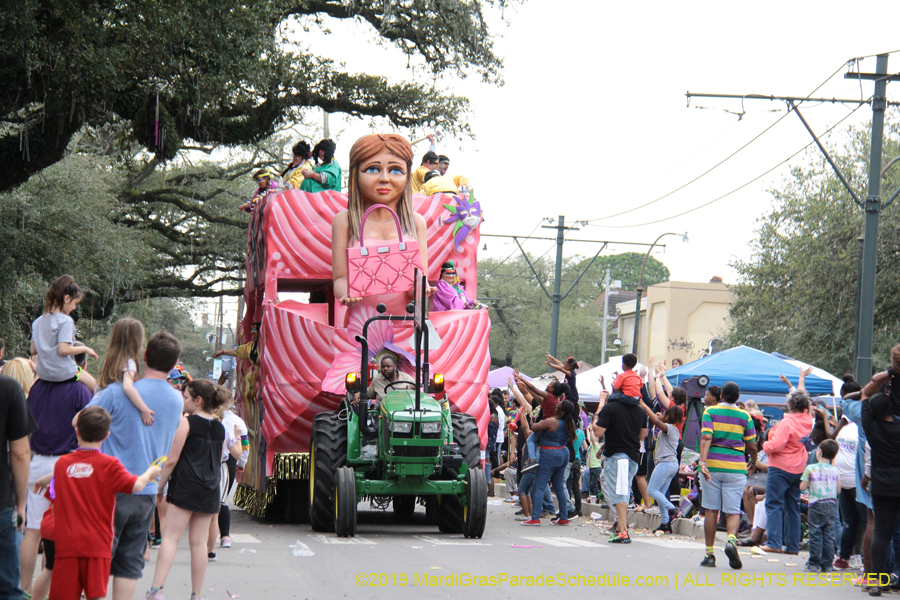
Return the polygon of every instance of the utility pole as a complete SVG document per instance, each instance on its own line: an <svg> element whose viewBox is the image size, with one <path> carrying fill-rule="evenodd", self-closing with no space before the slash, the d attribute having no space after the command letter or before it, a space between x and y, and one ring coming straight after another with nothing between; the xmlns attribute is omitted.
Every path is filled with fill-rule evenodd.
<svg viewBox="0 0 900 600"><path fill-rule="evenodd" d="M554 276L554 290L551 300L552 304L551 321L550 354L556 358L557 350L559 316L561 297L561 275L563 255L563 249L564 237L566 229L565 224L565 217L560 214L557 226L542 226L542 228L554 228L557 230L555 271ZM554 369L548 366L548 372Z"/></svg>
<svg viewBox="0 0 900 600"><path fill-rule="evenodd" d="M609 310L610 277L610 269L606 269L604 284L603 330L601 358L601 364L606 364L607 349L608 316Z"/></svg>
<svg viewBox="0 0 900 600"><path fill-rule="evenodd" d="M882 163L884 115L886 107L886 95L888 54L880 54L876 59L876 74L858 74L863 78L875 80L875 92L871 102L873 111L868 184L868 189L864 207L865 213L862 269L860 273L860 300L858 342L858 353L856 367L858 381L863 384L869 381L873 373L873 361L872 357L874 324L875 286L876 276L878 229L880 213L883 208L881 201L881 171Z"/></svg>
<svg viewBox="0 0 900 600"><path fill-rule="evenodd" d="M510 237L515 241L527 263L548 299L552 301L551 324L550 354L556 357L558 336L559 314L559 305L574 289L608 244L652 246L657 244L651 244L631 242L617 242L577 239L570 239L570 241L600 243L601 247L565 294L561 294L561 274L563 254L562 250L566 230L578 230L578 227L565 227L565 216L559 215L557 225L541 227L558 230L556 238L516 236L493 234L481 234L481 237ZM555 272L554 291L552 296L548 291L546 286L526 253L519 242L520 237L526 239L556 240L557 246ZM552 372L553 368L548 368L548 372Z"/></svg>
<svg viewBox="0 0 900 600"><path fill-rule="evenodd" d="M862 255L859 271L856 373L857 379L863 386L871 380L873 366L872 353L873 345L875 286L877 259L878 225L880 212L894 201L900 193L899 187L885 204L881 202L881 190L884 114L887 106L898 106L897 102L888 102L886 96L886 86L889 81L900 81L900 75L888 75L888 54L878 54L876 61L876 73L847 72L844 79L863 80L873 80L875 84L874 94L871 99L873 113L872 122L868 185L865 201L861 200L800 112L796 102L827 102L847 104L868 104L870 100L762 96L758 95L694 94L688 92L686 97L710 97L743 99L760 99L785 101L791 111L795 112L852 198L865 212Z"/></svg>

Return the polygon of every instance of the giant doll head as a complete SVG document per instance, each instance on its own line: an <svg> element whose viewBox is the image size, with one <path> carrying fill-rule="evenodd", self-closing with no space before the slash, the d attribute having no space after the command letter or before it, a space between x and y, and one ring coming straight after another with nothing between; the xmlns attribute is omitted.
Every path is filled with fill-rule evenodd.
<svg viewBox="0 0 900 600"><path fill-rule="evenodd" d="M355 238L359 229L360 220L365 210L374 204L392 204L396 202L396 211L405 234L416 235L411 196L410 180L413 156L412 147L405 137L395 134L371 134L359 138L350 149L348 204L349 218L349 227L351 238ZM405 174L405 183L400 190L394 190L386 185L384 189L361 184L360 174L362 169L366 169L368 164L382 157L385 163L389 161L397 163L403 171L394 171L393 175ZM380 195L379 191L386 192Z"/></svg>

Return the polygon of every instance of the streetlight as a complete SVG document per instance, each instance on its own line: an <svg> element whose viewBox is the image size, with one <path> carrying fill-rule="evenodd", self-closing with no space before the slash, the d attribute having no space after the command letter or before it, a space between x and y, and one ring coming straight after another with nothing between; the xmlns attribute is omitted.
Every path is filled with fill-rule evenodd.
<svg viewBox="0 0 900 600"><path fill-rule="evenodd" d="M671 232L662 234L652 243L643 260L639 278L639 283L637 287L637 294L635 306L635 319L632 348L631 352L637 356L638 350L638 344L640 324L640 307L643 288L643 280L644 272L647 261L654 246L664 237L668 235L676 235L682 237L683 242L688 243L688 233L680 234Z"/></svg>

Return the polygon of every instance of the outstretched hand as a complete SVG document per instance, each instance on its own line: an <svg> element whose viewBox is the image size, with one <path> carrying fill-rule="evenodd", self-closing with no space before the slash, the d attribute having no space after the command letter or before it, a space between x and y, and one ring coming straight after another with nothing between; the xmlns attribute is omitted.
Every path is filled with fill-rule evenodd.
<svg viewBox="0 0 900 600"><path fill-rule="evenodd" d="M812 373L813 369L813 367L811 366L804 369L801 369L800 373L800 377L804 378Z"/></svg>

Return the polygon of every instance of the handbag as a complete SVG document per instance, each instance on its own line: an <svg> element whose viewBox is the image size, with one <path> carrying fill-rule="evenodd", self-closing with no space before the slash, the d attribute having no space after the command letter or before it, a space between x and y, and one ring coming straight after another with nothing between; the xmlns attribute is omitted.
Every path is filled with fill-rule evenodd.
<svg viewBox="0 0 900 600"><path fill-rule="evenodd" d="M414 289L414 274L416 267L421 272L423 268L417 239L404 240L398 216L391 208L383 205L374 205L365 212L360 223L359 238L359 246L347 248L348 282L348 297L359 297L406 292ZM398 234L398 240L379 240L377 244L367 245L363 234L365 222L372 211L379 208L385 209L390 212L394 220Z"/></svg>

